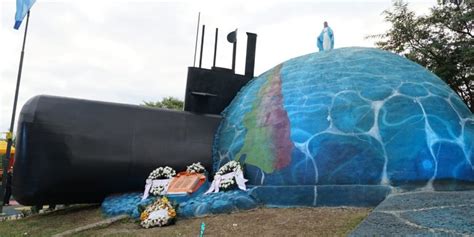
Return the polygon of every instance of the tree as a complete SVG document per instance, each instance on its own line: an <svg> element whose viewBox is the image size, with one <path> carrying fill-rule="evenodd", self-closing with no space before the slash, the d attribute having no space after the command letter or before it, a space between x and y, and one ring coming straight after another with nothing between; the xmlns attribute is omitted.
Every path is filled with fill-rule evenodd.
<svg viewBox="0 0 474 237"><path fill-rule="evenodd" d="M393 5L393 10L388 10L384 11L385 21L391 23L391 28L386 32L382 34L368 36L371 38L376 38L381 41L376 42L376 46L383 49L397 53L420 64L433 72L446 82L463 100L473 113L474 111L474 34L473 28L474 18L474 0L447 0L439 1L438 4L431 9L429 14L422 16L416 16L414 12L408 9L408 4L400 0L396 0Z"/></svg>
<svg viewBox="0 0 474 237"><path fill-rule="evenodd" d="M183 101L176 98L169 96L171 97L165 97L160 101L155 102L151 102L143 101L145 103L140 105L142 106L157 108L163 108L177 110L183 110L184 106L184 102Z"/></svg>

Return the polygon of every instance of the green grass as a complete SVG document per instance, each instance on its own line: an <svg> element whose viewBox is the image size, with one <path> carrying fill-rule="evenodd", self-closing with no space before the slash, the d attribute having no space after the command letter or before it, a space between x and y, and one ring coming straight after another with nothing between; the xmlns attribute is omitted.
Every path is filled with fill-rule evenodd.
<svg viewBox="0 0 474 237"><path fill-rule="evenodd" d="M73 206L66 209L44 214L32 216L17 220L0 222L0 236L4 237L15 236L49 236L88 224L96 222L104 219L99 208L95 205L76 205L78 206Z"/></svg>

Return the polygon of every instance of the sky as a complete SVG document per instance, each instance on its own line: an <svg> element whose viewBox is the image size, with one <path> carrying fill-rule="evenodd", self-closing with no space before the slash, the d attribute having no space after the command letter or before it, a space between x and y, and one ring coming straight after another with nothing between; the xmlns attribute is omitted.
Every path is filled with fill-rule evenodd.
<svg viewBox="0 0 474 237"><path fill-rule="evenodd" d="M193 66L198 12L201 12L201 23L206 25L202 66L209 69L212 65L215 27L219 28L219 35L216 66L231 68L232 56L232 45L226 41L226 34L238 28L236 73L244 75L246 42L246 32L257 33L257 42L255 75L259 75L274 66L291 58L317 51L316 38L322 30L324 20L328 22L335 34L335 48L355 46L374 47L374 39L365 39L368 35L382 33L389 28L381 13L392 6L391 0L314 0L310 1L288 0L267 1L263 0L220 1L109 0L53 0L37 0L31 11L18 104L17 115L27 100L37 95L51 95L139 105L145 101L157 101L168 96L184 99L187 71L188 66ZM26 19L18 31L13 29L16 0L0 0L0 132L5 132L9 129L23 35ZM426 14L437 0L408 0L409 8L420 14Z"/></svg>

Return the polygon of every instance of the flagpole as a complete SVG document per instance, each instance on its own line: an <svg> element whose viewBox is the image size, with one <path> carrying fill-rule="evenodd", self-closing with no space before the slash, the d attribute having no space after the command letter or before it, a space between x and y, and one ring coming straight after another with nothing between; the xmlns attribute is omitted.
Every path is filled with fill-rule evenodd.
<svg viewBox="0 0 474 237"><path fill-rule="evenodd" d="M194 59L193 63L193 67L195 67L196 57L197 50L198 38L199 33L200 19L200 11L198 14L197 32L196 35L195 46Z"/></svg>
<svg viewBox="0 0 474 237"><path fill-rule="evenodd" d="M7 134L7 146L6 155L3 161L3 168L2 187L0 191L1 204L0 207L0 214L3 210L4 200L3 201L6 190L7 182L8 168L11 155L11 151L13 140L13 134L15 118L19 91L22 72L23 63L24 57L24 53L27 35L29 19L30 15L30 11L28 11L23 40L23 42L18 71L16 88L11 119L10 128Z"/></svg>

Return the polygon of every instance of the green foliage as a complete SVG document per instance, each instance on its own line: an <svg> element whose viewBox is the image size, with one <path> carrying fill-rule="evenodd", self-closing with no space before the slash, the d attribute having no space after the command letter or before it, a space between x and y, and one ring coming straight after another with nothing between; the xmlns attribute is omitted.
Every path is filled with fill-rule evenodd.
<svg viewBox="0 0 474 237"><path fill-rule="evenodd" d="M184 103L183 101L176 98L169 96L171 97L165 97L160 101L154 102L150 102L144 101L144 104L141 104L141 106L156 108L163 108L177 110L183 110L184 108Z"/></svg>
<svg viewBox="0 0 474 237"><path fill-rule="evenodd" d="M400 0L396 0L393 4L393 9L384 11L385 21L391 23L391 27L386 33L369 36L369 38L376 38L381 41L376 42L377 47L397 53L410 59L429 69L445 81L452 89L456 91L470 109L474 112L474 34L473 30L474 18L474 0L468 0L463 1L459 0L441 1L431 9L429 14L422 16L418 16L408 8L408 4Z"/></svg>

